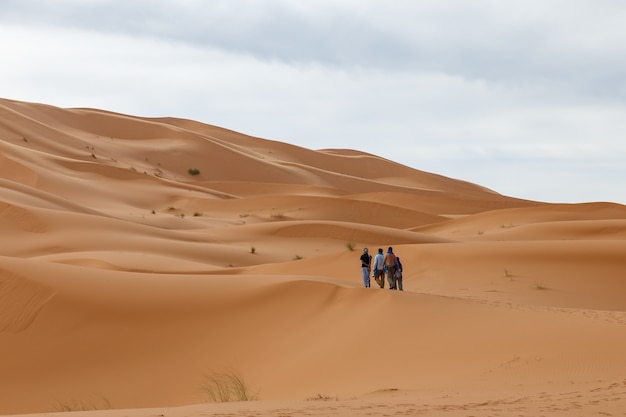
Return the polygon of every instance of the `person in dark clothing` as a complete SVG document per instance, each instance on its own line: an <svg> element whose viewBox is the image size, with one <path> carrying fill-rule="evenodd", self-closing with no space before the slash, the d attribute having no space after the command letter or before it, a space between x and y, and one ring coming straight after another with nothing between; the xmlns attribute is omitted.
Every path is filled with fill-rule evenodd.
<svg viewBox="0 0 626 417"><path fill-rule="evenodd" d="M370 286L370 280L371 262L372 258L369 254L367 248L364 248L361 257L360 255L362 277L364 286L368 289Z"/></svg>

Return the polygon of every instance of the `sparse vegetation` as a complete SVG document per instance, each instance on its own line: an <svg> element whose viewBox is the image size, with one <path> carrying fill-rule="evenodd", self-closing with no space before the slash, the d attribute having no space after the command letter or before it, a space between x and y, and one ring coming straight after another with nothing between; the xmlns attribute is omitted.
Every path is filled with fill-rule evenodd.
<svg viewBox="0 0 626 417"><path fill-rule="evenodd" d="M542 283L544 282L536 282L535 287L535 288L539 290L544 290L548 288Z"/></svg>
<svg viewBox="0 0 626 417"><path fill-rule="evenodd" d="M203 213L199 212L195 212L194 215L194 217L199 217L203 216Z"/></svg>
<svg viewBox="0 0 626 417"><path fill-rule="evenodd" d="M88 403L81 401L72 400L66 401L57 400L55 404L52 409L53 412L65 412L82 411L105 410L112 409L111 404L107 398L103 398L101 404Z"/></svg>
<svg viewBox="0 0 626 417"><path fill-rule="evenodd" d="M299 260L303 259L303 257L299 255L296 254L294 257L294 260Z"/></svg>
<svg viewBox="0 0 626 417"><path fill-rule="evenodd" d="M233 369L229 369L225 371L218 371L205 375L200 387L201 394L209 402L251 401L258 399L258 394L252 391L240 373Z"/></svg>
<svg viewBox="0 0 626 417"><path fill-rule="evenodd" d="M195 168L189 168L188 171L189 174L192 175L196 175L200 174L200 173L199 169Z"/></svg>
<svg viewBox="0 0 626 417"><path fill-rule="evenodd" d="M184 210L181 208L177 208L173 206L170 206L167 210L168 212L173 214L177 217L183 218L185 217L185 213L181 210Z"/></svg>
<svg viewBox="0 0 626 417"><path fill-rule="evenodd" d="M331 397L330 395L317 393L317 395L310 397L307 398L306 401L339 401L338 397Z"/></svg>
<svg viewBox="0 0 626 417"><path fill-rule="evenodd" d="M251 246L250 251L251 254L255 254L256 252L256 250L255 246Z"/></svg>
<svg viewBox="0 0 626 417"><path fill-rule="evenodd" d="M355 243L353 242L350 242L346 243L346 248L350 251L354 251L355 249Z"/></svg>
<svg viewBox="0 0 626 417"><path fill-rule="evenodd" d="M508 269L504 269L504 277L510 278L514 277L513 276L509 270Z"/></svg>

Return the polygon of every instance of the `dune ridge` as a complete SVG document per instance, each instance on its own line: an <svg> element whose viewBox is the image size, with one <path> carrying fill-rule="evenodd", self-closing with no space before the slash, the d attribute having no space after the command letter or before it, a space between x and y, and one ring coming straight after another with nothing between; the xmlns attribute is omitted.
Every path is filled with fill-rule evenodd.
<svg viewBox="0 0 626 417"><path fill-rule="evenodd" d="M37 414L74 410L76 416L329 415L364 416L386 412L398 415L490 416L549 415L620 415L626 407L626 300L626 207L615 203L554 204L516 199L468 182L421 171L358 150L340 149L312 150L183 119L138 117L94 109L66 109L0 98L0 359L0 415ZM362 287L358 257L365 246L372 252L392 245L404 264L404 292ZM226 369L235 369L258 395L258 401L223 404L206 403L201 387L208 374Z"/></svg>

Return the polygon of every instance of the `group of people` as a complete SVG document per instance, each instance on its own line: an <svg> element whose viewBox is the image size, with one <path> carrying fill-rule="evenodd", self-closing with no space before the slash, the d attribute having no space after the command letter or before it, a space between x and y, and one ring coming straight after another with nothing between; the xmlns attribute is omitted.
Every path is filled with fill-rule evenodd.
<svg viewBox="0 0 626 417"><path fill-rule="evenodd" d="M399 257L394 254L392 247L388 247L387 253L383 254L383 249L379 248L377 253L373 259L369 253L367 248L363 248L363 252L360 258L363 283L366 288L370 288L370 273L380 287L385 288L385 276L386 276L390 290L403 290L402 279L402 274L403 268Z"/></svg>

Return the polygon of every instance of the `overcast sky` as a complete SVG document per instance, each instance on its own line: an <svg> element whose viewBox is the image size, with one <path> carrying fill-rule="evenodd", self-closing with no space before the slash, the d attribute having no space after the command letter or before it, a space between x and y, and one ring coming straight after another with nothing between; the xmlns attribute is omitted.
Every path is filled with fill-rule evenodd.
<svg viewBox="0 0 626 417"><path fill-rule="evenodd" d="M615 0L177 0L0 0L0 97L67 107L91 107L147 117L168 116L186 118L312 149L343 148L363 150L418 169L476 183L510 196L549 202L626 201L626 1Z"/></svg>

